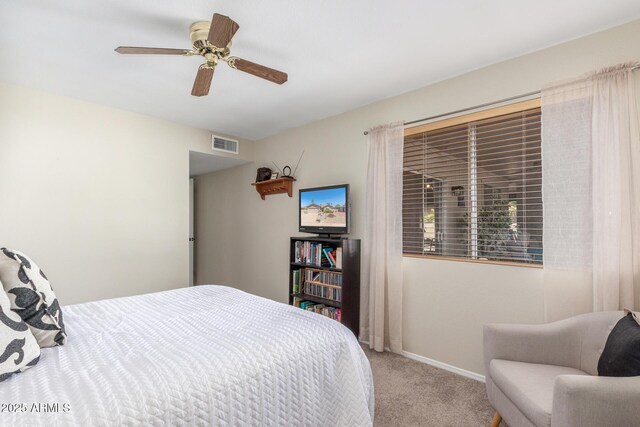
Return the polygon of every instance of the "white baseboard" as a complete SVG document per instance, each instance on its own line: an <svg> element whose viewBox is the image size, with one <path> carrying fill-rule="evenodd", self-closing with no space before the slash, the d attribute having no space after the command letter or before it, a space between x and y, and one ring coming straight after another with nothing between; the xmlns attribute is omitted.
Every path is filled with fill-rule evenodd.
<svg viewBox="0 0 640 427"><path fill-rule="evenodd" d="M413 353L407 351L403 351L401 355L407 358L439 368L480 382L485 382L485 376L474 372L470 371L448 364L435 360ZM368 341L359 341L363 344L369 345ZM389 347L385 347L385 351L390 351Z"/></svg>
<svg viewBox="0 0 640 427"><path fill-rule="evenodd" d="M403 356L408 358L414 360L460 375L480 382L485 382L485 376L474 372L470 371L451 365L438 361L413 353L407 351L403 351L402 354Z"/></svg>

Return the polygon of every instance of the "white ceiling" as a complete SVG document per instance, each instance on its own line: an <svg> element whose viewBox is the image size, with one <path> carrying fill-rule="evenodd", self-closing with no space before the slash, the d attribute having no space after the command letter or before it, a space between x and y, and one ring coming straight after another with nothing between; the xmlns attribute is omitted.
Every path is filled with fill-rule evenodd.
<svg viewBox="0 0 640 427"><path fill-rule="evenodd" d="M234 158L218 156L211 154L189 151L189 176L192 177L213 172L224 169L237 166L243 164L249 163L248 161Z"/></svg>
<svg viewBox="0 0 640 427"><path fill-rule="evenodd" d="M534 1L494 0L421 0L271 0L193 0L166 2L154 0L4 0L0 2L0 81L31 87L146 114L249 139L258 139L299 125L336 114L449 77L632 20L640 17L640 0L538 0ZM216 72L210 96L198 98L189 95L201 57L123 56L112 51L119 45L190 48L188 27L192 21L209 20L214 11L228 15L241 25L233 41L232 54L288 72L289 80L282 87L221 65Z"/></svg>

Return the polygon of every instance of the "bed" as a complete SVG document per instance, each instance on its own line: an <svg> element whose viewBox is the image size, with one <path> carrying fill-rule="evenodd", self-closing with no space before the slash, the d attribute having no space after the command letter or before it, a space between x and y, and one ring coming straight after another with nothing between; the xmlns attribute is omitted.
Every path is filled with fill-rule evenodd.
<svg viewBox="0 0 640 427"><path fill-rule="evenodd" d="M145 295L93 302L63 307L68 340L67 345L43 350L38 365L0 384L0 425L73 425L92 426L123 425L306 426L371 426L374 414L373 382L369 363L353 334L338 322L312 313L223 286L206 285Z"/></svg>

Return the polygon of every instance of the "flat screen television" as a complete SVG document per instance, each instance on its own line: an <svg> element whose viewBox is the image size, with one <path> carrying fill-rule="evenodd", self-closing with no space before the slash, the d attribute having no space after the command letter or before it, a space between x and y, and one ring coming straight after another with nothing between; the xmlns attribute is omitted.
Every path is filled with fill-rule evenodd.
<svg viewBox="0 0 640 427"><path fill-rule="evenodd" d="M345 234L349 232L350 214L349 191L349 184L303 189L299 190L299 231L303 232L323 234L329 235L334 234Z"/></svg>

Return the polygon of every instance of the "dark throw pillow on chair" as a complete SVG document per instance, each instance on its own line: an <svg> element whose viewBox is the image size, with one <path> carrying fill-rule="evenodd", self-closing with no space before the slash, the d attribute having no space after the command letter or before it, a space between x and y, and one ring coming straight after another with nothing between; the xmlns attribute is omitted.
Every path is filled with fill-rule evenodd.
<svg viewBox="0 0 640 427"><path fill-rule="evenodd" d="M640 376L640 326L634 318L632 313L629 313L619 321L610 333L603 351L598 363L598 373L600 376L621 377Z"/></svg>

